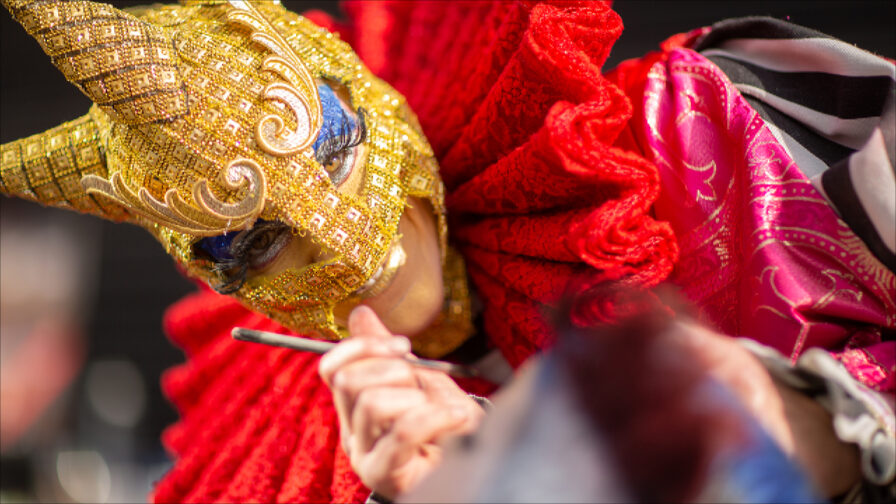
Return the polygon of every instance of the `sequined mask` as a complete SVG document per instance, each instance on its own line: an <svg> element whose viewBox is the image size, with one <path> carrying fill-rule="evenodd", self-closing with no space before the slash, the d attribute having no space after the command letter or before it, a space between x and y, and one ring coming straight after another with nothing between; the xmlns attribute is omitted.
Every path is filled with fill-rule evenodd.
<svg viewBox="0 0 896 504"><path fill-rule="evenodd" d="M371 295L370 284L394 262L393 243L408 196L430 201L439 224L443 252L446 233L442 186L433 154L404 98L364 67L348 45L333 34L272 2L218 1L188 1L176 6L155 6L123 12L104 4L85 2L3 0L10 12L39 42L63 74L96 103L87 115L41 134L1 146L0 187L3 192L112 219L137 223L148 229L189 273L215 286L222 275L197 243L206 237L223 236L264 221L281 222L322 249L324 260L269 276L253 276L233 294L245 304L291 328L329 338L340 337L333 315L334 304ZM326 111L334 108L332 89L339 89L364 121L366 137L350 167L330 171L314 156L329 133ZM340 183L351 176L360 181L351 191Z"/></svg>

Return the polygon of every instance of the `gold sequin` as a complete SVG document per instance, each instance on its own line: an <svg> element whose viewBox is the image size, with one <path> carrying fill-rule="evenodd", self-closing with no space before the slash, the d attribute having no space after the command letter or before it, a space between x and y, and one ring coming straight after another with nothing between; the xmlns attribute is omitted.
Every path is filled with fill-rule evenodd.
<svg viewBox="0 0 896 504"><path fill-rule="evenodd" d="M41 134L1 146L0 187L5 192L118 220L128 220L145 226L189 273L214 284L218 279L210 262L193 253L197 239L251 226L256 219L278 220L305 234L329 254L326 262L282 273L273 278L253 278L234 295L248 305L290 327L332 338L342 335L331 312L335 304L349 299L385 262L408 197L428 199L437 215L443 256L447 249L443 190L434 156L404 98L364 67L348 45L329 32L271 2L186 1L180 6L148 6L124 12L100 3L18 0L5 0L14 17L36 38L63 74L96 103L87 115ZM359 167L364 180L358 193L341 192L315 158L311 147L321 127L322 113L316 85L326 80L340 84L349 92L352 107L367 111L368 136ZM466 329L469 335L469 310L465 307Z"/></svg>

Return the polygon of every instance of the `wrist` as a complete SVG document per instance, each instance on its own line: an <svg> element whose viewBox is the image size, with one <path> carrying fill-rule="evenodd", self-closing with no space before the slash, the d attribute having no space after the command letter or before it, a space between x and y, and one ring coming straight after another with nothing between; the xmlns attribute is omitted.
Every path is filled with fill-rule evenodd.
<svg viewBox="0 0 896 504"><path fill-rule="evenodd" d="M860 458L856 445L842 441L834 431L832 415L814 399L778 380L773 381L782 401L785 420L793 439L793 449L791 455L804 469L808 476L822 493L829 497L845 493L861 479Z"/></svg>

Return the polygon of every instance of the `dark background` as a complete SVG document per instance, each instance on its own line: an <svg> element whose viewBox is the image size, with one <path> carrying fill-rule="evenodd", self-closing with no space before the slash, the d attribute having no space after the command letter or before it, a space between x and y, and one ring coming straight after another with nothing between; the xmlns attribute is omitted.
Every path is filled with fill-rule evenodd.
<svg viewBox="0 0 896 504"><path fill-rule="evenodd" d="M162 335L160 322L164 308L196 287L176 272L170 259L147 233L138 227L96 222L101 229L100 275L93 313L87 315L88 360L114 357L132 360L144 375L148 396L147 411L131 435L148 449L158 450L158 438L162 428L176 419L174 413L160 395L158 381L162 370L182 361L182 355ZM626 28L607 62L608 70L624 59L640 56L653 49L668 36L710 24L723 18L750 15L770 15L811 27L892 59L896 54L896 35L894 29L896 1L681 1L618 0L614 7L622 17ZM0 16L0 143L39 132L85 113L90 104L87 98L66 82L39 47L5 11ZM0 211L39 223L63 212L0 197ZM68 423L74 432L95 432L84 426L92 421L90 414L78 405L83 378L74 383ZM328 2L283 1L287 8L299 12L318 7L338 16L338 5ZM110 2L119 8L148 2Z"/></svg>

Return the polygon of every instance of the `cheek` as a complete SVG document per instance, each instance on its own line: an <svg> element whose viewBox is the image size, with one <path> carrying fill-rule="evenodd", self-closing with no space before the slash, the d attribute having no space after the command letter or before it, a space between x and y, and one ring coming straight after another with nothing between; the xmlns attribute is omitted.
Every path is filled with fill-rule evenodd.
<svg viewBox="0 0 896 504"><path fill-rule="evenodd" d="M276 258L264 267L258 269L250 270L249 277L261 276L268 277L273 277L291 268L299 269L314 262L316 253L319 249L309 240L293 235L288 243L279 253Z"/></svg>
<svg viewBox="0 0 896 504"><path fill-rule="evenodd" d="M434 229L424 237L420 237L419 244L421 259L418 263L416 274L418 278L426 278L433 285L433 289L442 290L442 286L444 282L441 257L441 253L438 236Z"/></svg>
<svg viewBox="0 0 896 504"><path fill-rule="evenodd" d="M389 287L380 294L364 302L376 311L384 323L391 331L412 337L427 328L442 309L444 302L444 287L442 275L441 254L435 223L427 205L420 200L412 199L399 224L399 232L402 236L401 243L407 255L407 259Z"/></svg>
<svg viewBox="0 0 896 504"><path fill-rule="evenodd" d="M412 248L419 254L418 268L432 276L438 278L438 283L442 282L442 256L438 229L434 212L428 202L420 198L412 197L408 200L409 205L401 221L399 232L408 235L409 240L401 239L406 248Z"/></svg>

